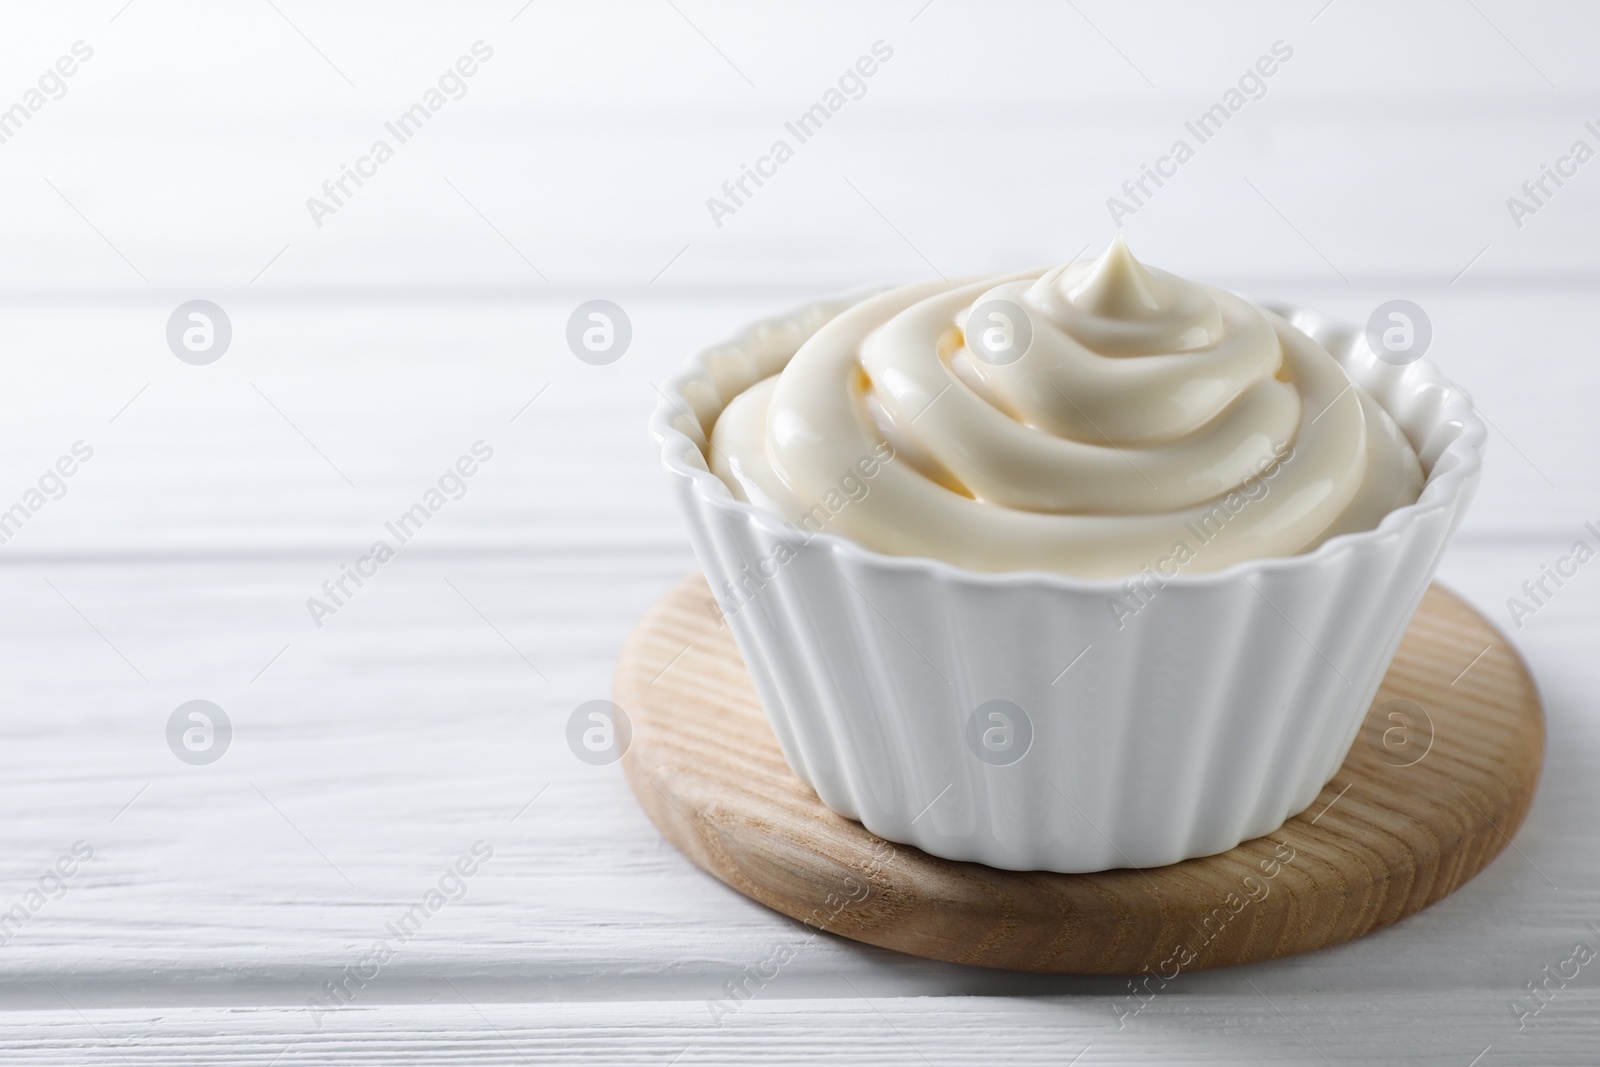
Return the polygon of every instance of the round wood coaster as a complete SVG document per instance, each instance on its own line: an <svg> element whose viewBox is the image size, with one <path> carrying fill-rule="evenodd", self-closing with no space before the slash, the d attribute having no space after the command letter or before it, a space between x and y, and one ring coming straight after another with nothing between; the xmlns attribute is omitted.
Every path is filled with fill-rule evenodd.
<svg viewBox="0 0 1600 1067"><path fill-rule="evenodd" d="M1019 873L935 858L909 846L889 843L826 808L785 763L729 631L709 612L710 590L696 574L674 587L641 621L620 655L615 693L633 728L623 765L636 798L662 832L698 865L747 896L798 920L842 936L928 958L1027 971L1092 974L1160 974L1270 959L1347 941L1415 913L1464 884L1504 849L1529 808L1543 761L1544 723L1536 688L1517 652L1483 617L1451 593L1432 586L1408 630L1352 751L1313 805L1271 834L1215 856L1155 868L1083 874Z"/></svg>

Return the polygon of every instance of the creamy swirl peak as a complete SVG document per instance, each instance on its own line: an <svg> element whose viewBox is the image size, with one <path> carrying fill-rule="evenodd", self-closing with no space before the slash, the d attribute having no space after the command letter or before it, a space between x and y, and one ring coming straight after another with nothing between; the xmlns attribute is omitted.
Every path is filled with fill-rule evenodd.
<svg viewBox="0 0 1600 1067"><path fill-rule="evenodd" d="M1098 259L980 280L926 282L887 291L845 310L805 342L783 370L733 398L712 429L712 469L741 498L776 512L813 534L825 529L885 553L934 557L979 571L1042 570L1092 577L1216 570L1247 559L1302 553L1336 534L1373 528L1390 511L1416 500L1424 477L1417 457L1389 415L1316 342L1284 320L1230 293L1140 264L1119 236Z"/></svg>

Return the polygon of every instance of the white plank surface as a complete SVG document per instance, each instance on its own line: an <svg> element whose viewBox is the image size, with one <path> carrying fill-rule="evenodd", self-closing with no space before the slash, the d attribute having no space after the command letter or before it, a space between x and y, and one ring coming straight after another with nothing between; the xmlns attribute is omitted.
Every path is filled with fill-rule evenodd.
<svg viewBox="0 0 1600 1067"><path fill-rule="evenodd" d="M620 1001L545 1005L468 1003L446 986L430 1004L349 1009L326 1020L322 1031L307 1032L294 1009L170 1009L153 1011L23 1012L0 1042L0 1052L42 1064L180 1064L200 1061L266 1065L394 1064L398 1065L513 1064L826 1064L955 1065L1001 1061L1022 1064L1175 1064L1239 1063L1324 1066L1329 1062L1455 1067L1472 1062L1587 1063L1590 1059L1549 1057L1542 1048L1592 1046L1600 1029L1600 1005L1593 990L1572 991L1548 1008L1537 1037L1531 1031L1474 1045L1484 1021L1470 1003L1443 1004L1417 994L1281 996L1172 997L1157 1001L1122 1031L1094 999L1080 996L883 999L869 992L828 999L755 1000L717 1026L698 1003ZM1374 1046L1372 1030L1408 1035L1402 1050L1391 1052Z"/></svg>
<svg viewBox="0 0 1600 1067"><path fill-rule="evenodd" d="M1516 846L1458 894L1387 932L1298 959L1182 978L1133 1019L1123 980L1020 976L921 962L800 929L699 874L652 831L613 768L589 768L566 751L562 726L577 703L609 693L611 660L638 613L693 564L642 428L660 382L689 352L778 307L864 282L980 270L1067 256L1111 232L1104 202L1278 38L1293 42L1295 59L1127 228L1138 252L1172 268L1356 319L1397 294L1429 310L1436 358L1477 397L1498 431L1483 489L1441 576L1509 628L1504 602L1600 515L1594 418L1600 163L1588 166L1519 231L1503 202L1599 117L1592 9L1575 4L1082 5L921 3L749 9L713 3L560 4L208 6L115 0L0 13L0 108L80 38L96 55L0 152L1 510L80 439L95 456L0 552L0 913L80 839L95 857L0 948L0 1054L6 1062L91 1063L818 1062L1178 1062L1592 1063L1600 1008L1592 963L1520 1031L1510 1006L1581 940L1600 949L1600 832L1595 831L1600 571L1586 570L1513 636L1539 679L1551 722L1546 780ZM317 230L303 200L480 37L496 56L361 195ZM880 37L897 51L867 90L721 230L703 202ZM320 630L304 604L479 439L496 450L467 488ZM495 854L348 1007L315 1024L305 1005L478 840ZM627 307L636 342L619 364L589 368L565 351L561 329L575 303L602 294ZM198 295L222 303L235 325L233 348L208 368L178 363L162 338L172 307ZM172 708L195 697L220 703L237 730L229 754L208 768L176 761L162 734ZM778 978L719 1028L707 1003L778 944L797 950Z"/></svg>

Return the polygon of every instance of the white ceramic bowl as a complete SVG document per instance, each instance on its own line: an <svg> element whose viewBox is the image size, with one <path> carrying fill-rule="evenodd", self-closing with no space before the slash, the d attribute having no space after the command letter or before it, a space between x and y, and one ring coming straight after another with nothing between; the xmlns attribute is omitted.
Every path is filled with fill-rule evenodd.
<svg viewBox="0 0 1600 1067"><path fill-rule="evenodd" d="M736 498L708 469L702 449L721 408L749 385L780 370L808 336L854 300L810 304L696 356L667 386L651 424L700 563L719 599L789 764L827 806L882 837L943 857L1010 869L1070 872L1155 866L1219 852L1270 832L1310 804L1344 759L1400 640L1477 485L1486 433L1467 396L1425 360L1394 367L1373 356L1358 330L1294 308L1272 308L1321 343L1392 415L1421 457L1427 478L1418 502L1389 514L1375 530L1335 537L1306 555L1245 562L1217 572L1177 575L1120 626L1108 600L1125 595L1124 583L1035 572L977 573L933 559L885 555L829 533L812 535Z"/></svg>

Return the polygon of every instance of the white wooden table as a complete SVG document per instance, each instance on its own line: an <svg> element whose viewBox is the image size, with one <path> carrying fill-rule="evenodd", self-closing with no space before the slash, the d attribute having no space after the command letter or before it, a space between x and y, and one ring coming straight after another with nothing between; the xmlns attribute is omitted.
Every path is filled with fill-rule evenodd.
<svg viewBox="0 0 1600 1067"><path fill-rule="evenodd" d="M1320 953L1249 968L1187 975L1119 1026L1125 980L1022 976L941 965L818 936L715 883L661 841L612 767L588 767L566 748L565 721L579 702L608 695L614 653L644 607L693 565L643 429L658 383L691 351L782 305L859 284L1062 259L1110 236L1107 202L1280 39L1294 56L1124 227L1139 254L1178 271L1359 319L1390 296L1416 300L1433 319L1433 356L1476 396L1498 432L1483 489L1441 577L1510 629L1505 602L1600 517L1596 448L1600 163L1586 164L1518 229L1504 203L1600 118L1590 8L1509 3L1122 5L835 4L783 11L683 0L608 6L513 1L440 7L98 0L0 14L0 109L83 40L94 54L0 146L1 511L80 441L94 452L0 547L0 1063L18 1063L1203 1063L1587 1064L1600 1060L1600 962L1551 990L1521 1028L1513 1008L1583 943L1600 950L1599 725L1600 563L1586 567L1514 634L1546 696L1551 740L1545 782L1515 846L1457 895L1383 933ZM866 87L719 228L704 204L881 39L894 50ZM494 56L319 229L305 204L481 39ZM479 440L494 450L454 499L319 628L306 606ZM615 365L581 364L562 340L571 309L597 296L626 308L635 340ZM172 310L199 297L224 307L234 339L215 364L181 363L163 337ZM176 759L165 734L175 707L199 698L224 708L234 734L223 758L206 766ZM477 842L481 860L381 967L368 954ZM719 1022L707 1005L779 944L796 955L759 995Z"/></svg>

